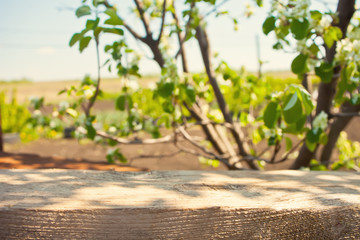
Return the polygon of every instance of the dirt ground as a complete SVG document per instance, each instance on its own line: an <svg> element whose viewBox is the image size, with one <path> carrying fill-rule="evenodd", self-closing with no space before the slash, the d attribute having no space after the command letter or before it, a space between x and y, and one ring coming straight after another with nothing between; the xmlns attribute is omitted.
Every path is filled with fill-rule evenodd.
<svg viewBox="0 0 360 240"><path fill-rule="evenodd" d="M85 142L79 142L74 139L61 139L55 140L42 139L25 144L17 143L11 143L5 144L5 153L0 154L0 169L23 168L29 169L38 168L54 168L77 169L90 169L105 170L128 171L165 170L226 170L225 166L221 165L215 168L201 164L196 157L190 154L178 152L177 148L171 143L166 143L151 145L124 145L120 147L121 151L127 158L129 162L125 165L120 163L114 164L107 164L106 157L107 147L99 144L95 144L89 141ZM350 139L360 141L360 118L355 118L349 125L346 130ZM268 165L267 170L285 169L291 164L291 160L280 165Z"/></svg>
<svg viewBox="0 0 360 240"><path fill-rule="evenodd" d="M86 169L111 170L122 171L157 170L210 170L215 169L211 167L200 164L197 158L192 155L178 152L177 148L170 143L165 143L153 145L130 145L122 146L121 150L128 160L128 164L107 164L106 157L107 148L101 145L92 143L81 143L74 139L61 139L55 140L42 139L26 144L5 144L5 154L0 155L0 169L17 168L25 168L29 169L36 168L53 168ZM224 166L219 166L216 170L226 169Z"/></svg>
<svg viewBox="0 0 360 240"><path fill-rule="evenodd" d="M112 170L121 171L155 170L222 170L226 169L222 164L217 168L202 165L195 156L184 153L179 153L176 147L171 143L167 143L152 145L125 145L121 146L122 153L126 156L129 161L127 165L113 164L107 164L106 157L107 147L89 142L85 143L80 143L74 139L62 139L54 140L40 139L40 140L28 143L29 144L9 143L5 144L5 153L0 154L0 169L5 168L59 168ZM55 102L62 99L56 94L61 88L77 82L71 82L32 83L0 85L0 90L10 90L16 88L20 103L24 101L33 95L45 95L45 101ZM354 118L346 129L349 139L353 140L360 141L360 118ZM113 101L100 101L95 104L95 109L108 110L114 110L114 105ZM103 82L103 87L108 91L116 91L120 84L115 80L108 80ZM279 165L267 166L267 170L285 169L292 163L289 161Z"/></svg>

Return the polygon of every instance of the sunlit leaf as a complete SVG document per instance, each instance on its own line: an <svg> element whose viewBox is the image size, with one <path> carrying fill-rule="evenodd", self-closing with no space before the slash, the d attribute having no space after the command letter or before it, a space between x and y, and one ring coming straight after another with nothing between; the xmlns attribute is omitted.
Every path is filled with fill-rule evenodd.
<svg viewBox="0 0 360 240"><path fill-rule="evenodd" d="M87 46L88 46L90 41L91 41L92 38L89 36L85 37L84 37L80 40L79 49L81 53Z"/></svg>
<svg viewBox="0 0 360 240"><path fill-rule="evenodd" d="M323 37L324 39L324 41L327 47L330 48L333 46L334 42L340 40L342 37L342 31L337 27L332 26L330 27L325 32Z"/></svg>
<svg viewBox="0 0 360 240"><path fill-rule="evenodd" d="M276 124L276 122L279 116L278 111L278 103L274 102L270 102L267 106L264 112L264 120L265 126L267 126L269 128L274 128Z"/></svg>
<svg viewBox="0 0 360 240"><path fill-rule="evenodd" d="M308 56L303 54L299 54L292 62L291 67L292 72L296 74L301 74L307 72L307 64Z"/></svg>
<svg viewBox="0 0 360 240"><path fill-rule="evenodd" d="M330 82L333 76L333 67L331 63L328 63L322 62L320 66L319 67L315 67L315 71L316 75L320 77L320 78L323 82L328 83Z"/></svg>
<svg viewBox="0 0 360 240"><path fill-rule="evenodd" d="M296 122L302 116L303 112L301 103L298 97L298 95L296 92L291 95L292 96L287 96L283 109L283 114L285 122L289 123L290 124Z"/></svg>
<svg viewBox="0 0 360 240"><path fill-rule="evenodd" d="M77 9L75 13L78 18L79 18L86 15L90 15L91 13L91 8L87 5L83 5L81 6Z"/></svg>
<svg viewBox="0 0 360 240"><path fill-rule="evenodd" d="M291 31L293 34L295 39L298 40L304 39L306 37L307 31L309 27L309 22L306 18L301 21L297 19L293 19L293 20L290 27Z"/></svg>
<svg viewBox="0 0 360 240"><path fill-rule="evenodd" d="M274 16L271 16L267 18L264 22L262 28L265 35L269 35L268 34L275 29L275 25L276 19Z"/></svg>

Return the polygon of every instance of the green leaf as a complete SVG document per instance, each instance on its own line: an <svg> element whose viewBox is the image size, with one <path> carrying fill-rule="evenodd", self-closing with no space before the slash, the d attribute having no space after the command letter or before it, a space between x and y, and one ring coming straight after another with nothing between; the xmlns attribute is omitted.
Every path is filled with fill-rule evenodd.
<svg viewBox="0 0 360 240"><path fill-rule="evenodd" d="M91 19L87 20L86 25L86 29L91 30L95 29L97 27L100 20L101 19L97 18L94 20Z"/></svg>
<svg viewBox="0 0 360 240"><path fill-rule="evenodd" d="M356 66L354 62L351 62L346 66L345 71L346 77L346 81L349 82L354 76L356 72L357 71Z"/></svg>
<svg viewBox="0 0 360 240"><path fill-rule="evenodd" d="M326 132L322 132L320 135L319 139L319 143L325 145L327 144L328 140L328 134L327 136Z"/></svg>
<svg viewBox="0 0 360 240"><path fill-rule="evenodd" d="M315 143L309 142L307 138L306 140L305 144L306 142L306 146L311 152L315 152L314 151L316 148L317 144Z"/></svg>
<svg viewBox="0 0 360 240"><path fill-rule="evenodd" d="M323 131L321 129L317 128L313 128L307 132L306 136L306 140L310 142L311 143L318 143L320 139L320 136Z"/></svg>
<svg viewBox="0 0 360 240"><path fill-rule="evenodd" d="M317 55L320 50L318 46L314 43L309 47L310 52L315 56Z"/></svg>
<svg viewBox="0 0 360 240"><path fill-rule="evenodd" d="M95 6L99 6L97 5L101 4L105 2L105 0L93 0L93 5Z"/></svg>
<svg viewBox="0 0 360 240"><path fill-rule="evenodd" d="M331 165L331 169L334 170L338 170L343 167L344 167L345 164L342 162L339 161L335 162L335 163Z"/></svg>
<svg viewBox="0 0 360 240"><path fill-rule="evenodd" d="M84 37L80 40L79 49L81 53L89 44L89 43L92 38L89 36L85 37Z"/></svg>
<svg viewBox="0 0 360 240"><path fill-rule="evenodd" d="M286 147L286 151L287 151L291 150L292 146L293 146L292 141L289 137L285 137Z"/></svg>
<svg viewBox="0 0 360 240"><path fill-rule="evenodd" d="M276 145L277 140L278 140L276 136L271 136L268 140L268 144L269 146L273 146Z"/></svg>
<svg viewBox="0 0 360 240"><path fill-rule="evenodd" d="M170 97L172 94L174 90L175 86L176 85L172 82L168 82L161 84L158 89L158 92L161 97L166 98Z"/></svg>
<svg viewBox="0 0 360 240"><path fill-rule="evenodd" d="M279 42L275 43L272 47L274 49L278 50L283 49L283 45Z"/></svg>
<svg viewBox="0 0 360 240"><path fill-rule="evenodd" d="M312 11L310 11L311 18L315 20L321 20L322 16L322 13L316 10Z"/></svg>
<svg viewBox="0 0 360 240"><path fill-rule="evenodd" d="M322 82L329 83L331 80L333 76L333 67L331 63L322 62L320 66L319 67L315 67L315 72L317 76L319 76Z"/></svg>
<svg viewBox="0 0 360 240"><path fill-rule="evenodd" d="M119 143L117 141L110 139L109 138L107 142L109 146L115 146Z"/></svg>
<svg viewBox="0 0 360 240"><path fill-rule="evenodd" d="M92 124L91 123L87 123L86 125L85 123L85 127L87 131L87 137L93 140L94 139L96 135L96 131Z"/></svg>
<svg viewBox="0 0 360 240"><path fill-rule="evenodd" d="M81 33L75 33L72 37L69 43L69 46L72 47L75 43L83 38L83 34Z"/></svg>
<svg viewBox="0 0 360 240"><path fill-rule="evenodd" d="M301 74L307 72L308 70L307 64L308 56L303 54L299 54L292 62L291 67L292 72L296 74Z"/></svg>
<svg viewBox="0 0 360 240"><path fill-rule="evenodd" d="M118 16L115 9L111 8L104 11L104 13L108 15L110 18L105 21L104 23L110 25L122 25L123 23L122 19Z"/></svg>
<svg viewBox="0 0 360 240"><path fill-rule="evenodd" d="M314 105L311 99L311 95L303 88L299 88L300 95L301 97L302 103L305 109L305 114L307 115L311 114L312 110L314 109Z"/></svg>
<svg viewBox="0 0 360 240"><path fill-rule="evenodd" d="M121 153L119 155L119 161L122 163L127 163L128 162L126 157Z"/></svg>
<svg viewBox="0 0 360 240"><path fill-rule="evenodd" d="M188 98L191 103L195 102L196 98L196 94L195 90L192 86L188 85L186 89L186 94Z"/></svg>
<svg viewBox="0 0 360 240"><path fill-rule="evenodd" d="M287 96L287 100L285 102L283 109L283 114L285 122L289 124L296 122L303 114L302 106L300 100L299 100L297 92L296 92L291 95L292 96Z"/></svg>
<svg viewBox="0 0 360 240"><path fill-rule="evenodd" d="M263 0L256 0L256 4L260 7L264 6L263 5Z"/></svg>
<svg viewBox="0 0 360 240"><path fill-rule="evenodd" d="M77 9L75 13L78 18L79 18L86 15L90 15L91 13L91 8L87 5L83 5L81 6Z"/></svg>
<svg viewBox="0 0 360 240"><path fill-rule="evenodd" d="M116 109L121 110L119 111L124 111L126 107L126 103L127 97L126 95L120 95L116 100L115 105Z"/></svg>
<svg viewBox="0 0 360 240"><path fill-rule="evenodd" d="M268 34L275 29L275 25L276 19L274 16L271 16L267 18L264 22L262 28L265 35L269 35Z"/></svg>
<svg viewBox="0 0 360 240"><path fill-rule="evenodd" d="M74 109L73 108L69 108L67 109L66 110L66 111L71 117L76 118L78 116L78 112Z"/></svg>
<svg viewBox="0 0 360 240"><path fill-rule="evenodd" d="M299 132L304 128L307 118L306 114L305 116L304 114L298 121L297 120L295 124L296 132Z"/></svg>
<svg viewBox="0 0 360 240"><path fill-rule="evenodd" d="M162 106L164 111L168 113L172 113L176 110L175 109L172 103L168 101L167 101L163 103Z"/></svg>
<svg viewBox="0 0 360 240"><path fill-rule="evenodd" d="M324 41L327 47L330 48L333 46L334 42L340 40L342 37L342 31L337 27L332 26L330 27L325 32L323 37L324 39Z"/></svg>
<svg viewBox="0 0 360 240"><path fill-rule="evenodd" d="M310 162L310 170L315 171L326 171L328 170L326 166L319 163L317 160L313 159Z"/></svg>
<svg viewBox="0 0 360 240"><path fill-rule="evenodd" d="M124 35L124 31L122 29L118 28L102 28L103 31L109 33L117 34L118 35L122 35L120 36Z"/></svg>
<svg viewBox="0 0 360 240"><path fill-rule="evenodd" d="M278 103L274 102L270 102L267 106L264 112L264 122L266 127L270 128L274 128L276 124L276 122L279 116L278 111Z"/></svg>
<svg viewBox="0 0 360 240"><path fill-rule="evenodd" d="M107 161L112 164L115 163L115 160L119 160L122 163L127 163L127 160L125 156L121 153L119 148L114 148L116 149L112 149L108 150L106 157Z"/></svg>
<svg viewBox="0 0 360 240"><path fill-rule="evenodd" d="M309 22L306 18L301 22L300 20L296 19L294 19L292 20L290 28L293 35L296 40L301 40L305 38L306 37L309 26Z"/></svg>
<svg viewBox="0 0 360 240"><path fill-rule="evenodd" d="M66 88L58 92L58 95L60 95L68 91L67 90Z"/></svg>

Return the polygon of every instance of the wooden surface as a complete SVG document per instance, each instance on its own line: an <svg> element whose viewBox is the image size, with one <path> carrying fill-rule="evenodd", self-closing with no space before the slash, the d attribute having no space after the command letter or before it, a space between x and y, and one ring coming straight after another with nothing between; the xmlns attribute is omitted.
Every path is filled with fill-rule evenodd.
<svg viewBox="0 0 360 240"><path fill-rule="evenodd" d="M360 175L355 173L333 172L279 171L267 172L245 171L227 171L209 172L195 171L135 172L55 170L0 170L0 239L190 239L342 239L360 239Z"/></svg>

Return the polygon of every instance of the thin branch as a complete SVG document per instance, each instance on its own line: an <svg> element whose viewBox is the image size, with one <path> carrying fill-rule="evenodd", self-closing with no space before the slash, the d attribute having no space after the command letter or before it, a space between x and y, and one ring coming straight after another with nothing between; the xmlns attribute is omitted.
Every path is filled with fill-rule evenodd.
<svg viewBox="0 0 360 240"><path fill-rule="evenodd" d="M260 155L256 156L249 155L242 158L241 161L252 161L256 160L263 161L269 164L276 164L281 163L287 160L290 154L292 154L300 145L302 143L305 141L305 138L300 141L288 152L286 154L284 157L277 161L270 160L266 159L260 157Z"/></svg>
<svg viewBox="0 0 360 240"><path fill-rule="evenodd" d="M195 2L192 2L189 13L189 18L186 24L185 31L185 35L181 40L179 44L179 49L177 53L176 53L174 58L176 59L179 55L181 52L183 48L184 42L185 42L187 38L189 33L192 20L192 16L193 10L195 7ZM174 17L175 18L176 14Z"/></svg>
<svg viewBox="0 0 360 240"><path fill-rule="evenodd" d="M166 0L164 0L163 4L162 15L160 30L159 35L157 41L158 42L160 42L163 32L165 23L166 7Z"/></svg>
<svg viewBox="0 0 360 240"><path fill-rule="evenodd" d="M90 115L90 111L94 104L98 95L100 90L101 74L100 54L99 49L99 38L97 37L95 37L95 41L97 64L97 80L96 89L94 95L90 99L87 106L84 107L82 104L82 106L86 116L88 117Z"/></svg>
<svg viewBox="0 0 360 240"><path fill-rule="evenodd" d="M205 18L214 12L218 10L218 8L219 8L223 5L229 1L230 0L224 0L224 1L220 3L213 8L211 9L213 10L211 10L205 14L204 15L203 19L204 18Z"/></svg>
<svg viewBox="0 0 360 240"><path fill-rule="evenodd" d="M144 27L147 37L151 37L151 33L149 25L149 22L145 15L145 14L142 4L139 0L134 0L135 3L138 11L140 15L140 17L144 26Z"/></svg>
<svg viewBox="0 0 360 240"><path fill-rule="evenodd" d="M340 113L332 114L328 117L333 118L334 118L338 117L336 118L347 117L360 117L360 112L344 112Z"/></svg>
<svg viewBox="0 0 360 240"><path fill-rule="evenodd" d="M276 156L280 150L281 149L281 145L280 145L279 141L277 141L275 146L274 147L274 151L272 156L270 160L271 163L274 163Z"/></svg>
<svg viewBox="0 0 360 240"><path fill-rule="evenodd" d="M205 148L205 147L196 142L184 128L185 127L180 126L178 129L180 132L184 137L187 140L193 145L201 150L205 153L215 158L221 158L221 157Z"/></svg>
<svg viewBox="0 0 360 240"><path fill-rule="evenodd" d="M153 155L149 154L148 156L148 154L144 154L133 157L130 160L132 161L136 159L147 158L163 158L172 157L177 155L181 153L182 151L181 150L171 153L167 154Z"/></svg>
<svg viewBox="0 0 360 240"><path fill-rule="evenodd" d="M131 33L131 36L132 34L134 38L143 42L145 42L145 38L140 36L139 34L132 29L132 27L131 27L125 22L123 22L123 26Z"/></svg>
<svg viewBox="0 0 360 240"><path fill-rule="evenodd" d="M137 32L133 30L133 28L124 21L122 17L121 19L123 20L123 26L132 34L135 39L140 40L144 42L144 40L145 38L140 36ZM105 7L109 8L113 8L114 10L114 7L106 0L103 3Z"/></svg>
<svg viewBox="0 0 360 240"><path fill-rule="evenodd" d="M234 167L233 166L229 164L227 160L218 156L209 156L205 154L203 154L199 152L189 148L187 148L176 143L175 145L180 151L191 154L198 157L203 157L217 160L221 162L225 165L230 169L234 169Z"/></svg>
<svg viewBox="0 0 360 240"><path fill-rule="evenodd" d="M263 156L269 149L270 151L271 146L267 146L264 150L263 148L263 151L259 153L261 154L256 155L259 157Z"/></svg>
<svg viewBox="0 0 360 240"><path fill-rule="evenodd" d="M109 139L114 141L120 144L155 144L171 142L172 140L172 135L168 135L161 138L153 139L143 139L135 138L131 140L132 139L127 139L114 136L110 135L107 133L103 131L96 131L96 135L106 139ZM87 130L86 129L82 127L78 127L77 130L79 132L83 134L87 134Z"/></svg>

